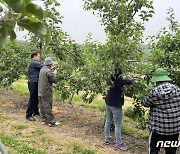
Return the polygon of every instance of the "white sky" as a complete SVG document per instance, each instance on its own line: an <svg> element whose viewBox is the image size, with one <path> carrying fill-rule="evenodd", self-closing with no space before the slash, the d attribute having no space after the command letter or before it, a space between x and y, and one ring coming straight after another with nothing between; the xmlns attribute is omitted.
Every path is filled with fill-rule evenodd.
<svg viewBox="0 0 180 154"><path fill-rule="evenodd" d="M104 30L99 21L100 19L93 15L92 12L83 10L83 4L82 0L59 0L59 1L61 5L59 9L58 10L62 16L65 16L62 20L62 29L68 33L72 39L73 39L78 43L82 43L85 39L87 37L88 33L92 33L92 36L93 40L97 40L103 43L104 43L106 38ZM167 10L170 6L171 7L175 10L175 17L177 21L180 21L180 0L154 0L154 8L155 14L145 25L146 31L145 29L144 35L145 37L151 35L155 35L160 29L160 28L164 27L168 25L167 21L165 20L167 16ZM22 35L23 33L18 34L18 38L22 40Z"/></svg>

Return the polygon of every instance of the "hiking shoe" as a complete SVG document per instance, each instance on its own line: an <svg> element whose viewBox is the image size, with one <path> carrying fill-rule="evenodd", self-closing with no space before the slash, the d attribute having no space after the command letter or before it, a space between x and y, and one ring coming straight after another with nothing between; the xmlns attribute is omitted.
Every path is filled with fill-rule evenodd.
<svg viewBox="0 0 180 154"><path fill-rule="evenodd" d="M48 125L48 126L53 127L60 125L60 123L58 122L50 122Z"/></svg>
<svg viewBox="0 0 180 154"><path fill-rule="evenodd" d="M127 149L127 145L123 143L119 144L116 144L115 149L116 150L121 150L126 151Z"/></svg>
<svg viewBox="0 0 180 154"><path fill-rule="evenodd" d="M35 121L37 120L33 117L27 117L26 119L30 121Z"/></svg>
<svg viewBox="0 0 180 154"><path fill-rule="evenodd" d="M40 118L40 113L34 113L33 116L39 116Z"/></svg>
<svg viewBox="0 0 180 154"><path fill-rule="evenodd" d="M107 138L109 139L105 139L104 145L116 144L115 143L115 142L113 138Z"/></svg>
<svg viewBox="0 0 180 154"><path fill-rule="evenodd" d="M41 117L40 114L35 114L32 116L37 117Z"/></svg>
<svg viewBox="0 0 180 154"><path fill-rule="evenodd" d="M44 125L48 124L47 119L43 118L42 117L42 121L41 124Z"/></svg>
<svg viewBox="0 0 180 154"><path fill-rule="evenodd" d="M44 121L40 124L44 125L49 124L45 121Z"/></svg>

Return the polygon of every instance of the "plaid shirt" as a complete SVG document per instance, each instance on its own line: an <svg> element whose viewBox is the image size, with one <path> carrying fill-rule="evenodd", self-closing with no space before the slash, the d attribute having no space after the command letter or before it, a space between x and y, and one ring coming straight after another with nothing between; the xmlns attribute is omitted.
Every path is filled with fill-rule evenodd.
<svg viewBox="0 0 180 154"><path fill-rule="evenodd" d="M150 107L149 120L149 124L148 126L150 131L155 131L160 134L163 135L171 135L176 134L180 132L180 88L177 86L167 82L165 82L161 84L154 89L150 91L148 95L144 100L142 103L142 105L146 107Z"/></svg>

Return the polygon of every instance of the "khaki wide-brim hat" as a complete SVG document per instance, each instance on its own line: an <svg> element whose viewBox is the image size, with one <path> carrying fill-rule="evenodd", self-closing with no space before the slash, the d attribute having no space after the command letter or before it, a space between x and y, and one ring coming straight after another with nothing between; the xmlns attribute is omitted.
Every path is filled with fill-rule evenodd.
<svg viewBox="0 0 180 154"><path fill-rule="evenodd" d="M173 80L169 77L168 76L167 71L162 68L158 68L155 72L151 79L152 82L156 82L167 81L171 81Z"/></svg>

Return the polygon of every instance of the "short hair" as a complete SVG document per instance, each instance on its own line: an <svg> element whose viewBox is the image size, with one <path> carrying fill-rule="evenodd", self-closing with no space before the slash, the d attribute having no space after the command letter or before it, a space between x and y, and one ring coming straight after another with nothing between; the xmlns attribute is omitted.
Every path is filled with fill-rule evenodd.
<svg viewBox="0 0 180 154"><path fill-rule="evenodd" d="M31 59L35 57L33 56L38 56L36 55L41 54L37 51L33 51L31 55Z"/></svg>

